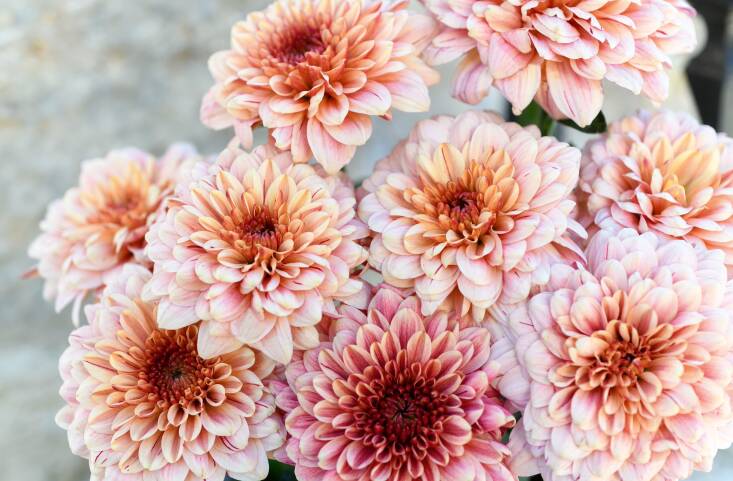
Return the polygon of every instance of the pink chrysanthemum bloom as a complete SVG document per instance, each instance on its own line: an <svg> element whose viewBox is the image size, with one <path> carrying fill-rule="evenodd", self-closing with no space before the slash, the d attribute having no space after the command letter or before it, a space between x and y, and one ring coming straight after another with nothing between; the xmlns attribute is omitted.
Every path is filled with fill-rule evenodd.
<svg viewBox="0 0 733 481"><path fill-rule="evenodd" d="M501 352L501 343L512 344L518 363L512 366L504 355L499 391L519 405L526 405L522 418L529 447L544 467L543 478L548 481L594 480L603 481L674 481L686 478L695 470L710 470L717 450L729 447L733 438L733 380L733 282L727 282L722 252L705 250L680 240L669 241L652 233L639 234L628 228L616 234L602 229L591 241L587 251L588 269L559 265L553 267L551 280L544 290L512 313L504 336L496 347Z"/></svg>
<svg viewBox="0 0 733 481"><path fill-rule="evenodd" d="M611 222L643 232L651 230L668 237L685 239L689 242L724 251L729 270L733 269L733 140L710 127L701 125L692 116L664 111L656 113L643 111L610 124L608 133L588 143L585 150L580 186L587 209L586 222Z"/></svg>
<svg viewBox="0 0 733 481"><path fill-rule="evenodd" d="M569 238L571 229L584 236L583 229L568 216L575 205L568 197L578 179L580 151L550 137L540 137L539 130L504 122L495 113L467 112L455 118L444 116L420 122L407 139L387 158L378 164L374 173L362 186L369 192L359 204L359 214L374 233L369 261L391 285L414 289L422 302L422 313L428 315L443 307L471 315L475 321L482 321L487 310L498 301L509 304L524 301L533 286L546 282L552 262L579 260L583 254Z"/></svg>
<svg viewBox="0 0 733 481"><path fill-rule="evenodd" d="M290 154L268 146L257 147L252 153L243 152L233 142L212 167L194 169L194 179L178 189L165 218L153 226L148 236L148 254L154 263L154 275L145 292L145 299L160 299L158 322L162 328L177 329L202 320L198 350L204 358L213 358L245 344L259 349L278 362L288 363L294 348L305 349L318 345L318 335L314 326L320 321L324 311L334 312L334 301L366 302L363 282L352 276L352 270L365 262L368 253L357 241L369 235L366 226L355 217L354 188L345 176L327 176L319 169L306 164L293 164Z"/></svg>
<svg viewBox="0 0 733 481"><path fill-rule="evenodd" d="M156 327L156 305L142 301L140 295L151 274L142 266L128 264L105 290L99 303L87 307L88 324L74 331L70 337L70 345L61 357L60 370L64 382L60 392L67 404L57 415L57 423L67 430L72 452L89 460L93 481L152 481L156 480L185 481L223 481L226 474L240 480L262 480L268 473L267 453L279 448L284 441L282 418L275 414L274 396L266 391L262 381L274 368L273 362L245 347L213 359L203 359L197 352L198 325L194 324L173 331Z"/></svg>
<svg viewBox="0 0 733 481"><path fill-rule="evenodd" d="M149 227L162 211L164 200L172 193L180 173L200 158L192 146L181 144L170 147L163 157L157 160L148 153L132 148L110 152L105 158L89 160L83 163L78 186L67 191L63 198L52 202L41 225L42 233L30 246L29 255L38 260L35 272L45 279L44 298L55 301L56 311L75 301L74 318L76 323L81 303L87 293L100 289L118 274L123 265L129 262L147 263L143 252L145 243L144 237Z"/></svg>
<svg viewBox="0 0 733 481"><path fill-rule="evenodd" d="M278 394L278 404L290 411L285 424L292 438L288 441L287 452L296 465L296 475L300 481L343 480L404 481L414 480L437 481L471 480L482 481L508 481L516 479L507 466L511 451L500 439L515 422L490 384L495 378L495 364L489 361L490 334L485 328L449 329L447 314L442 312L424 319L420 312L419 299L385 286L376 293L365 313L349 306L340 307L340 317L331 323L329 340L297 357L286 369L291 392Z"/></svg>
<svg viewBox="0 0 733 481"><path fill-rule="evenodd" d="M658 103L667 98L669 81L666 71L671 65L670 55L688 52L694 48L696 41L692 18L694 11L685 0L591 1L570 0L556 1L516 0L421 0L443 25L443 32L435 38L425 53L430 62L439 64L464 56L454 83L454 94L465 102L476 103L485 97L492 82L512 104L514 112L518 114L535 98L554 118L569 118L582 126L589 125L600 111L603 103L602 80L609 80L637 94L642 93Z"/></svg>
<svg viewBox="0 0 733 481"><path fill-rule="evenodd" d="M357 146L365 144L372 132L372 115L390 119L392 108L408 112L427 112L430 103L427 86L438 82L438 74L426 65L419 56L435 31L436 25L429 16L406 12L407 1L386 2L367 0L278 0L264 11L251 13L232 28L231 49L213 54L208 65L216 82L204 99L201 112L202 122L213 128L225 128L233 125L246 147L252 136L252 127L260 124L269 129L278 147L292 152L296 162L306 162L313 156L330 173L335 173L352 159Z"/></svg>

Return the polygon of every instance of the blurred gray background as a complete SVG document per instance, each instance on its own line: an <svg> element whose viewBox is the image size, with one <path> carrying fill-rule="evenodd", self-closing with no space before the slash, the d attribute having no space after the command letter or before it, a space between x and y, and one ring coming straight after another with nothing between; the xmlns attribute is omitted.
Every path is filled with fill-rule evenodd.
<svg viewBox="0 0 733 481"><path fill-rule="evenodd" d="M133 145L160 154L171 141L188 140L205 153L215 153L224 147L230 135L209 131L198 122L199 100L211 82L205 63L211 53L228 45L229 27L249 11L267 4L262 0L145 0L125 1L79 0L0 0L0 144L3 153L0 169L0 413L0 481L81 481L89 478L86 462L69 454L64 431L55 426L53 418L62 403L57 393L60 383L56 365L72 326L69 313L54 314L52 307L41 299L41 281L22 281L20 277L32 264L26 255L26 247L36 234L47 204L77 182L80 160L103 155L108 149ZM389 151L417 119L428 116L396 113L392 125L379 120L372 143L360 151L350 169L355 177L367 176L374 162ZM642 100L612 89L608 94L606 114L612 118L643 105ZM450 75L445 75L442 87L433 88L433 113L456 113L466 108L449 98ZM675 74L670 107L695 111L683 75ZM695 480L721 481L733 479L733 456L729 454L719 456L718 466L712 474L696 476ZM502 110L503 102L494 95L482 106ZM574 143L582 144L582 137L573 136Z"/></svg>

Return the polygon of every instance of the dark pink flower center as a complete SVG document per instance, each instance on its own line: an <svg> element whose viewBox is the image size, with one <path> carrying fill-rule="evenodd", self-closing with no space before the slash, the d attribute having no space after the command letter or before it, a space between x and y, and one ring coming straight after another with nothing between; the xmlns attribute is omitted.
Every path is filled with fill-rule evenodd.
<svg viewBox="0 0 733 481"><path fill-rule="evenodd" d="M212 384L211 378L213 365L216 360L205 360L198 356L196 345L196 336L188 336L185 329L180 331L173 331L157 330L152 332L146 342L144 351L145 361L143 368L138 372L139 381L138 385L161 401L171 404L184 403L203 396L208 386ZM196 331L195 327L191 330Z"/></svg>
<svg viewBox="0 0 733 481"><path fill-rule="evenodd" d="M296 29L283 31L280 37L274 43L274 47L271 52L273 58L280 62L291 65L297 65L306 61L312 56L317 56L323 53L326 49L326 44L323 40L320 31L315 28L309 28L300 30Z"/></svg>
<svg viewBox="0 0 733 481"><path fill-rule="evenodd" d="M382 369L370 368L365 373L367 380L357 383L355 391L358 396L353 414L355 419L354 426L346 430L346 436L353 440L359 440L366 446L371 446L377 450L379 462L385 462L392 456L394 462L401 463L414 453L420 458L430 446L439 442L443 422L448 415L460 413L460 400L451 392L440 392L435 389L436 379L430 375L435 366L424 366L418 363L406 367L403 363L404 357L398 355L398 360L389 361Z"/></svg>

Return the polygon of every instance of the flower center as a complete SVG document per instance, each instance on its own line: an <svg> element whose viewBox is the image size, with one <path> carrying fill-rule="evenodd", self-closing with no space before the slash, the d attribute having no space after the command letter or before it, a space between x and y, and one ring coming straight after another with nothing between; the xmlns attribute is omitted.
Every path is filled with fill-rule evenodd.
<svg viewBox="0 0 733 481"><path fill-rule="evenodd" d="M450 192L447 196L445 203L438 203L438 211L453 218L461 217L465 219L470 219L474 222L478 220L482 208L483 200L482 196L478 192L462 191L457 192Z"/></svg>
<svg viewBox="0 0 733 481"><path fill-rule="evenodd" d="M154 184L149 172L139 165L130 164L125 171L111 177L105 182L96 186L93 191L81 191L80 196L80 201L90 212L85 221L90 224L107 224L124 227L131 231L143 226L147 223L148 216L157 210L171 187L170 183Z"/></svg>
<svg viewBox="0 0 733 481"><path fill-rule="evenodd" d="M445 417L453 413L451 408L460 408L460 400L451 392L439 392L435 390L435 379L428 375L429 367L415 363L410 366L405 366L406 352L399 352L397 360L388 361L378 374L373 371L365 373L374 379L367 382L361 381L355 389L359 395L354 412L355 423L346 430L346 436L353 440L360 440L365 445L385 449L402 462L410 452L424 453L432 443L437 442Z"/></svg>
<svg viewBox="0 0 733 481"><path fill-rule="evenodd" d="M133 230L146 224L148 216L157 210L163 198L163 195L149 195L149 192L152 187L148 187L143 191L137 191L130 189L124 192L115 194L115 197L105 199L103 203L97 203L93 208L93 213L87 218L87 222L91 224L108 224L126 227L129 230ZM154 199L152 203L147 202L150 198ZM110 195L106 193L100 195L105 196Z"/></svg>
<svg viewBox="0 0 733 481"><path fill-rule="evenodd" d="M648 400L653 400L661 388L654 379L649 383L657 363L664 358L674 358L686 350L686 340L674 335L675 328L669 323L659 323L657 313L650 305L630 299L628 294L622 291L616 291L611 295L604 297L602 307L607 324L587 337L580 337L574 340L571 355L571 360L556 373L563 377L571 377L580 388L587 391L599 388L603 390L605 394L614 393L628 402L625 408L634 413L640 398L640 390L644 390L644 397Z"/></svg>
<svg viewBox="0 0 733 481"><path fill-rule="evenodd" d="M667 215L671 206L687 208L681 213L686 216L694 216L704 209L705 205L699 202L699 194L705 197L704 190L717 189L729 182L720 175L720 156L718 151L701 149L695 145L694 135L690 134L679 139L673 144L666 138L659 140L641 162L634 169L624 165L627 190L622 196L622 200L631 200L636 196L644 207L643 214L653 219L657 215Z"/></svg>
<svg viewBox="0 0 733 481"><path fill-rule="evenodd" d="M568 23L577 30L583 26L574 25L580 22L582 25L584 17L579 17L575 8L579 2L578 0L539 0L535 2L524 2L521 6L516 8L520 9L521 18L525 26L540 35L552 38L559 32L544 26L535 19L539 16L545 16L558 19L563 22ZM592 17L594 22L596 17Z"/></svg>
<svg viewBox="0 0 733 481"><path fill-rule="evenodd" d="M241 232L244 236L267 238L273 236L276 232L275 224L270 216L265 209L257 207L253 211L249 217L245 218L241 226Z"/></svg>
<svg viewBox="0 0 733 481"><path fill-rule="evenodd" d="M647 344L648 339L640 336L636 329L627 325L623 326L619 323L611 322L608 330L597 337L607 339L608 345L605 351L597 356L597 372L606 377L601 380L600 385L608 384L613 385L617 383L624 385L635 381L645 370L651 360L649 348Z"/></svg>
<svg viewBox="0 0 733 481"><path fill-rule="evenodd" d="M198 356L196 346L197 328L193 326L189 328L176 331L156 330L151 333L145 343L145 353L146 362L138 374L139 381L147 387L147 391L152 394L160 401L169 405L176 404L188 404L195 399L203 396L206 388L211 384L212 362L204 360Z"/></svg>
<svg viewBox="0 0 733 481"><path fill-rule="evenodd" d="M459 178L448 180L444 183L437 183L423 176L423 190L414 188L406 190L405 197L417 210L426 214L434 219L441 229L451 233L444 238L436 239L441 242L446 240L450 243L477 242L490 231L503 232L512 227L506 224L511 221L503 212L512 208L518 192L518 186L512 177L513 171L511 164L502 164L495 170L489 165L485 165L478 162L470 162L466 169Z"/></svg>
<svg viewBox="0 0 733 481"><path fill-rule="evenodd" d="M212 223L201 225L206 229L211 230L230 246L229 252L235 254L226 259L231 263L231 267L241 267L255 263L268 263L275 253L283 240L286 229L279 221L278 217L261 205L255 205L243 210L234 209L227 215L217 219L217 223ZM213 250L220 250L222 248L214 245Z"/></svg>
<svg viewBox="0 0 733 481"><path fill-rule="evenodd" d="M269 253L276 250L282 240L282 235L271 215L262 207L257 206L252 211L249 216L244 218L240 226L239 239L236 243L246 262L253 262L257 259L258 255L269 257Z"/></svg>
<svg viewBox="0 0 733 481"><path fill-rule="evenodd" d="M306 30L286 30L277 43L272 55L277 61L291 65L296 65L306 61L311 56L316 56L321 54L326 50L326 46L318 29L313 28Z"/></svg>

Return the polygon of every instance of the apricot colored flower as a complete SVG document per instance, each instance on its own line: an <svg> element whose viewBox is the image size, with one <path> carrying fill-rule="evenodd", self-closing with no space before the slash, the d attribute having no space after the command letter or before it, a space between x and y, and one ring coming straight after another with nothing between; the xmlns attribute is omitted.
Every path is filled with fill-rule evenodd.
<svg viewBox="0 0 733 481"><path fill-rule="evenodd" d="M539 130L504 122L495 113L467 112L455 118L443 116L420 122L405 141L387 158L379 163L371 177L362 187L369 192L359 204L359 214L373 232L369 263L381 272L386 282L402 288L414 288L421 301L422 314L429 315L441 307L471 315L475 321L482 321L486 313L497 301L510 304L523 301L532 287L547 282L551 263L570 262L582 258L582 252L568 236L572 230L584 235L582 228L568 216L575 205L568 197L578 179L580 151L550 137L540 137Z"/></svg>
<svg viewBox="0 0 733 481"><path fill-rule="evenodd" d="M733 269L733 140L710 127L701 125L692 116L665 111L654 113L641 111L635 115L627 117L611 124L606 134L588 143L585 150L580 185L587 211L587 221L610 222L642 232L653 231L668 237L684 239L689 242L724 251L729 270Z"/></svg>
<svg viewBox="0 0 733 481"><path fill-rule="evenodd" d="M157 160L148 153L133 148L112 151L103 158L85 161L82 165L79 185L67 191L63 198L52 202L41 225L42 234L30 245L29 255L38 261L36 272L45 279L44 298L55 301L56 311L75 301L74 320L78 320L78 310L87 293L100 290L119 273L123 265L129 262L148 263L143 253L145 243L144 236L150 226L162 211L166 197L172 193L179 175L199 158L194 148L188 145L172 145L163 157Z"/></svg>
<svg viewBox="0 0 733 481"><path fill-rule="evenodd" d="M490 383L495 379L494 363L490 362L490 334L485 328L448 329L447 313L441 312L426 318L420 313L420 300L390 287L383 287L377 292L365 312L345 305L329 330L332 335L317 348L300 354L285 370L291 390L290 396L278 395L279 404L292 409L285 420L290 437L286 450L295 464L295 473L300 481L343 480L404 481L412 480L443 481L455 480L504 481L516 480L507 465L511 452L500 440L515 421Z"/></svg>
<svg viewBox="0 0 733 481"><path fill-rule="evenodd" d="M281 446L284 441L281 418L275 414L274 397L264 389L262 380L272 371L275 363L245 347L213 359L204 359L197 353L198 324L193 324L173 331L156 327L156 305L141 301L140 293L152 274L142 266L128 264L105 290L99 303L87 307L88 324L74 331L70 337L70 345L61 357L60 370L64 382L60 392L67 404L57 415L57 423L68 431L68 439L73 453L89 459L92 480L152 481L156 480L223 481L226 473L236 479L261 481L268 473L267 453Z"/></svg>
<svg viewBox="0 0 733 481"><path fill-rule="evenodd" d="M427 86L438 82L438 74L426 65L419 56L437 27L429 16L406 12L407 1L388 2L365 0L278 0L263 11L251 13L232 28L231 48L214 54L208 63L215 83L204 99L201 111L202 122L214 129L233 126L247 148L252 136L252 128L261 125L268 128L277 146L291 151L296 162L307 162L313 156L330 173L335 173L353 157L357 147L366 143L372 132L372 115L390 119L392 109L410 112L427 112L430 104Z"/></svg>
<svg viewBox="0 0 733 481"><path fill-rule="evenodd" d="M539 1L535 0L421 0L444 27L426 51L426 56L431 63L441 64L463 56L454 85L454 94L465 102L476 103L486 96L492 83L511 103L516 114L520 113L534 98L555 118L569 118L582 126L589 125L603 107L602 80L609 80L637 94L641 93L657 102L665 100L668 95L669 80L666 71L671 65L670 55L692 51L696 42L692 7L684 0L596 0Z"/></svg>
<svg viewBox="0 0 733 481"><path fill-rule="evenodd" d="M529 448L546 466L542 474L546 481L596 480L601 481L674 481L687 478L695 470L710 471L717 450L728 448L733 440L733 381L733 282L728 282L721 250L710 251L679 240L669 241L653 233L639 234L629 228L615 234L602 229L589 243L587 269L560 265L553 267L550 283L539 293L511 313L507 334L501 342L513 345L518 365L502 365L501 393L525 408L522 419Z"/></svg>
<svg viewBox="0 0 733 481"><path fill-rule="evenodd" d="M294 348L303 349L318 345L316 327L324 311L334 311L334 301L358 302L364 294L364 284L350 274L365 261L368 252L356 241L368 235L368 230L355 216L354 188L345 176L328 176L321 170L306 164L293 164L289 153L280 152L271 146L260 146L251 153L243 152L233 142L212 167L193 170L195 179L179 188L164 219L153 227L148 235L148 254L154 264L154 273L144 295L146 299L160 299L157 323L166 329L178 329L202 320L198 348L200 356L209 359L246 345L259 349L278 362L288 363Z"/></svg>

